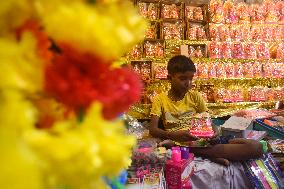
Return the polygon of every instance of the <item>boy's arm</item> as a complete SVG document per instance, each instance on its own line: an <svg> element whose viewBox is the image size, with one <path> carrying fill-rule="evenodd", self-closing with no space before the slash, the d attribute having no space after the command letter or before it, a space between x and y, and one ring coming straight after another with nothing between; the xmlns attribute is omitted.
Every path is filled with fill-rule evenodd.
<svg viewBox="0 0 284 189"><path fill-rule="evenodd" d="M168 132L163 130L159 128L158 129L158 125L159 119L160 117L153 115L152 115L150 123L150 126L149 131L152 136L163 139L170 139Z"/></svg>
<svg viewBox="0 0 284 189"><path fill-rule="evenodd" d="M204 99L200 93L198 92L196 92L196 100L195 98L197 105L197 113L209 112L208 111L208 107L207 109L206 103Z"/></svg>

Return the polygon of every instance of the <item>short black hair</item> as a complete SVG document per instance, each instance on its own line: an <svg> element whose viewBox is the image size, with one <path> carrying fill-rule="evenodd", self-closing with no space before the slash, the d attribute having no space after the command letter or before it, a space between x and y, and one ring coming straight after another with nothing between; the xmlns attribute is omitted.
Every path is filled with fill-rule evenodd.
<svg viewBox="0 0 284 189"><path fill-rule="evenodd" d="M171 74L179 73L183 73L187 71L189 71L196 72L196 68L192 60L189 58L183 55L177 55L173 57L169 60L167 67L168 74L173 75Z"/></svg>

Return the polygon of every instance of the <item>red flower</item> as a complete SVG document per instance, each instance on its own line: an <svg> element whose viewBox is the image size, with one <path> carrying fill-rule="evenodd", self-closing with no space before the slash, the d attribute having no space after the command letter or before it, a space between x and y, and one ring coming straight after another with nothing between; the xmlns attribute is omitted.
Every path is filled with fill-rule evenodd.
<svg viewBox="0 0 284 189"><path fill-rule="evenodd" d="M73 48L65 44L58 45L62 52L61 54L56 56L52 65L48 65L46 69L46 76L45 87L46 91L70 108L78 112L87 108L94 101L100 101L103 105L103 113L105 118L110 119L115 118L120 113L128 109L130 105L139 99L141 90L141 83L137 75L127 68L112 68L110 63L104 62L98 57L92 54L78 52Z"/></svg>

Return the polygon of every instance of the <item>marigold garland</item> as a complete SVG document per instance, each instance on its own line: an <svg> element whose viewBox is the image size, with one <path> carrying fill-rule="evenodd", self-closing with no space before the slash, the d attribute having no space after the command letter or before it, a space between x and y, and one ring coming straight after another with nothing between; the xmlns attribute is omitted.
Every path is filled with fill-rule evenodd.
<svg viewBox="0 0 284 189"><path fill-rule="evenodd" d="M46 69L46 74L45 89L50 95L54 96L70 108L78 112L89 107L90 104L94 101L100 101L103 105L103 111L105 118L112 119L118 116L122 112L127 110L130 105L139 99L141 90L141 84L138 76L128 68L112 68L111 64L105 63L100 58L88 53L80 53L70 46L65 44L59 45L62 52L61 54L56 56L53 64L48 65Z"/></svg>
<svg viewBox="0 0 284 189"><path fill-rule="evenodd" d="M114 0L103 0L93 4L83 0L21 0L6 0L0 2L0 72L1 76L0 85L0 143L1 151L0 164L1 168L0 179L0 188L22 189L67 188L75 189L108 188L106 183L101 179L105 176L114 177L129 164L130 160L131 149L135 143L134 138L125 134L123 122L115 119L119 113L123 112L134 102L138 100L141 88L141 84L137 76L127 68L121 68L113 66L113 62L143 37L147 22L141 18L129 2ZM50 37L59 48L59 53L51 50ZM78 112L84 113L81 120L77 120ZM104 119L112 119L112 122Z"/></svg>

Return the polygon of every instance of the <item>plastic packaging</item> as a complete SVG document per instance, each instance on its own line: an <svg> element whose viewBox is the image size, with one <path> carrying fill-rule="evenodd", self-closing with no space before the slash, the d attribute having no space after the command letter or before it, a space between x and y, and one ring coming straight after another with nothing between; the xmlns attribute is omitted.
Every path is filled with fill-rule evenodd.
<svg viewBox="0 0 284 189"><path fill-rule="evenodd" d="M263 38L262 33L262 28L258 25L252 25L251 30L251 39L255 41L261 41L263 40L262 36Z"/></svg>
<svg viewBox="0 0 284 189"><path fill-rule="evenodd" d="M197 137L208 138L212 137L214 134L214 132L212 128L212 122L210 117L206 114L200 114L198 117L194 117L191 121L191 128L189 130L190 134Z"/></svg>
<svg viewBox="0 0 284 189"><path fill-rule="evenodd" d="M157 39L157 23L153 22L151 22L147 29L145 33L144 38L149 39Z"/></svg>
<svg viewBox="0 0 284 189"><path fill-rule="evenodd" d="M162 24L162 33L163 39L183 39L183 24L182 20L176 20L172 21L164 21Z"/></svg>
<svg viewBox="0 0 284 189"><path fill-rule="evenodd" d="M217 76L217 67L215 62L211 62L208 66L208 78L216 78Z"/></svg>
<svg viewBox="0 0 284 189"><path fill-rule="evenodd" d="M233 58L239 59L243 59L244 57L243 47L242 43L233 43L231 47L233 55Z"/></svg>
<svg viewBox="0 0 284 189"><path fill-rule="evenodd" d="M221 43L219 42L211 42L209 45L209 52L210 58L222 58L222 54L221 49L222 49L221 47Z"/></svg>
<svg viewBox="0 0 284 189"><path fill-rule="evenodd" d="M263 76L262 67L262 63L258 62L254 62L253 65L253 69L252 67L253 71L253 74L254 78L259 78Z"/></svg>
<svg viewBox="0 0 284 189"><path fill-rule="evenodd" d="M232 41L241 41L243 40L243 36L242 27L239 25L232 25L230 28L230 37Z"/></svg>
<svg viewBox="0 0 284 189"><path fill-rule="evenodd" d="M146 58L150 57L155 58L153 57L158 58L162 58L164 55L164 46L162 42L158 41L145 41L144 46L144 50L145 56Z"/></svg>
<svg viewBox="0 0 284 189"><path fill-rule="evenodd" d="M242 2L238 4L236 9L236 13L238 17L239 21L239 23L249 23L250 21L249 8L247 4Z"/></svg>
<svg viewBox="0 0 284 189"><path fill-rule="evenodd" d="M180 162L181 160L181 150L179 149L172 149L172 160L175 162Z"/></svg>
<svg viewBox="0 0 284 189"><path fill-rule="evenodd" d="M270 54L268 46L266 43L259 43L257 46L257 54L259 59L268 59L270 58Z"/></svg>
<svg viewBox="0 0 284 189"><path fill-rule="evenodd" d="M208 78L208 64L206 63L200 63L198 64L197 65L197 74L198 78L200 78L204 79Z"/></svg>
<svg viewBox="0 0 284 189"><path fill-rule="evenodd" d="M139 45L135 45L132 49L128 55L131 59L140 59L142 56L142 49L141 45L137 44Z"/></svg>
<svg viewBox="0 0 284 189"><path fill-rule="evenodd" d="M211 20L214 23L222 23L224 21L223 10L223 5L221 0L211 0L209 4L209 9Z"/></svg>
<svg viewBox="0 0 284 189"><path fill-rule="evenodd" d="M245 78L252 78L253 76L253 69L251 69L253 65L253 62L247 62L243 63L243 71Z"/></svg>
<svg viewBox="0 0 284 189"><path fill-rule="evenodd" d="M187 26L187 38L190 40L206 40L207 38L205 30L205 27L201 25L194 24L188 23Z"/></svg>
<svg viewBox="0 0 284 189"><path fill-rule="evenodd" d="M234 65L234 67L235 75L234 73L235 78L243 78L244 76L244 72L242 63L238 62L237 61Z"/></svg>
<svg viewBox="0 0 284 189"><path fill-rule="evenodd" d="M156 66L155 69L155 78L158 79L166 79L168 74L168 72L166 66Z"/></svg>
<svg viewBox="0 0 284 189"><path fill-rule="evenodd" d="M234 68L234 64L232 62L228 62L224 64L226 73L226 78L234 78L235 73Z"/></svg>
<svg viewBox="0 0 284 189"><path fill-rule="evenodd" d="M158 15L159 17L159 4L157 3L138 2L138 6L140 14L144 17L150 19L155 20L159 18Z"/></svg>
<svg viewBox="0 0 284 189"><path fill-rule="evenodd" d="M236 8L231 0L226 0L223 5L223 10L225 19L225 23L231 24L235 24L238 23L238 18L236 12Z"/></svg>
<svg viewBox="0 0 284 189"><path fill-rule="evenodd" d="M244 43L245 58L250 59L256 59L257 57L257 53L256 48L254 43L248 42L249 43Z"/></svg>
<svg viewBox="0 0 284 189"><path fill-rule="evenodd" d="M220 39L219 29L218 26L214 24L210 24L209 27L209 31L210 37L212 41L219 41Z"/></svg>
<svg viewBox="0 0 284 189"><path fill-rule="evenodd" d="M190 155L189 152L189 148L187 147L182 147L180 148L181 152L181 158L184 159L188 159Z"/></svg>
<svg viewBox="0 0 284 189"><path fill-rule="evenodd" d="M226 72L224 63L220 62L218 63L216 63L216 74L217 78L226 78Z"/></svg>
<svg viewBox="0 0 284 189"><path fill-rule="evenodd" d="M284 59L284 43L280 43L278 46L277 51L277 59Z"/></svg>
<svg viewBox="0 0 284 189"><path fill-rule="evenodd" d="M220 26L219 27L219 33L221 41L231 41L230 29L229 25L222 25Z"/></svg>
<svg viewBox="0 0 284 189"><path fill-rule="evenodd" d="M232 58L231 43L229 42L224 42L220 45L222 46L222 50L223 54L222 52L222 57L226 59L231 59Z"/></svg>
<svg viewBox="0 0 284 189"><path fill-rule="evenodd" d="M272 189L270 188L280 189L284 187L284 182L283 184L284 177L278 166L273 158L271 154L264 154L263 157L262 157L258 159L248 160L243 163L246 175L247 175L253 187L257 189Z"/></svg>
<svg viewBox="0 0 284 189"><path fill-rule="evenodd" d="M176 4L172 3L174 4L168 3L170 4L162 3L161 8L161 18L164 19L181 19L182 17L182 11L181 13L182 8L180 3L178 4Z"/></svg>

